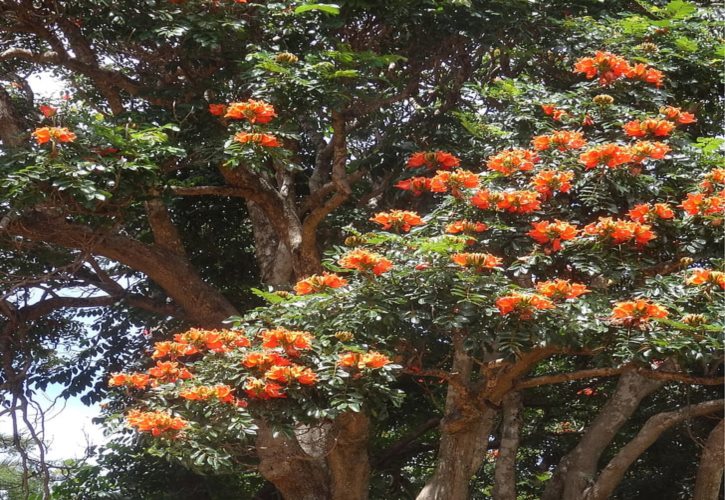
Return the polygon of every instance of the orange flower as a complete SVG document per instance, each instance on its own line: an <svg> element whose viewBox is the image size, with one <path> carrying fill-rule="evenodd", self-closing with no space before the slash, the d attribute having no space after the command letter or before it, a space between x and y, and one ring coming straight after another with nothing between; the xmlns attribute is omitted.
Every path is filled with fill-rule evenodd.
<svg viewBox="0 0 725 500"><path fill-rule="evenodd" d="M410 191L416 197L421 195L425 192L431 192L431 179L426 177L413 177L399 182L394 186L400 189Z"/></svg>
<svg viewBox="0 0 725 500"><path fill-rule="evenodd" d="M228 352L232 348L250 347L250 343L249 338L245 337L243 332L238 330L216 329L208 330L193 328L183 333L177 334L173 337L177 344L186 344L190 346L182 355L190 355L205 349L213 352L220 353Z"/></svg>
<svg viewBox="0 0 725 500"><path fill-rule="evenodd" d="M536 284L537 291L544 296L556 300L574 299L591 291L583 284L577 283L572 283L568 280L558 279L554 279L556 280L540 282Z"/></svg>
<svg viewBox="0 0 725 500"><path fill-rule="evenodd" d="M486 164L488 169L499 172L507 176L520 171L529 171L533 169L534 165L539 159L534 151L523 149L507 149L489 158Z"/></svg>
<svg viewBox="0 0 725 500"><path fill-rule="evenodd" d="M547 116L552 116L553 121L560 121L563 117L568 116L567 112L558 108L552 104L544 104L540 106L542 110Z"/></svg>
<svg viewBox="0 0 725 500"><path fill-rule="evenodd" d="M373 351L369 351L368 353L363 354L352 352L346 352L339 355L338 364L343 367L352 368L356 368L361 370L365 368L376 369L382 368L384 366L391 363L390 359L385 355L381 353Z"/></svg>
<svg viewBox="0 0 725 500"><path fill-rule="evenodd" d="M129 426L136 428L142 432L149 432L155 437L163 435L173 438L183 429L187 426L187 422L166 412L161 411L143 412L136 410L131 410L126 416L126 420Z"/></svg>
<svg viewBox="0 0 725 500"><path fill-rule="evenodd" d="M277 116L272 105L262 101L257 101L250 99L245 102L230 103L224 116L227 118L238 119L245 119L252 123L258 123L262 124L270 122L273 118Z"/></svg>
<svg viewBox="0 0 725 500"><path fill-rule="evenodd" d="M664 157L671 149L668 145L661 142L639 141L629 147L629 153L632 157L632 161L639 163L647 159L663 159Z"/></svg>
<svg viewBox="0 0 725 500"><path fill-rule="evenodd" d="M262 346L268 349L273 349L279 347L283 348L288 356L293 357L299 356L299 351L312 349L312 341L314 337L311 333L303 331L291 331L284 328L277 328L272 330L267 330L262 333L262 337L263 341Z"/></svg>
<svg viewBox="0 0 725 500"><path fill-rule="evenodd" d="M639 204L628 211L627 216L634 221L641 223L647 222L651 219L655 218L666 219L671 219L674 217L674 213L668 204L658 203L653 206L649 204Z"/></svg>
<svg viewBox="0 0 725 500"><path fill-rule="evenodd" d="M587 396L589 397L594 396L598 393L591 387L587 387L577 391L576 395L582 395Z"/></svg>
<svg viewBox="0 0 725 500"><path fill-rule="evenodd" d="M274 135L261 133L248 133L240 132L234 135L234 141L244 144L245 143L250 143L257 144L263 147L279 147L282 145Z"/></svg>
<svg viewBox="0 0 725 500"><path fill-rule="evenodd" d="M659 109L660 114L664 115L667 119L675 122L682 125L694 123L697 121L694 114L688 112L684 112L678 107L668 106L664 106Z"/></svg>
<svg viewBox="0 0 725 500"><path fill-rule="evenodd" d="M653 84L657 87L661 86L665 75L660 71L640 63L639 63L627 70L626 78L638 80Z"/></svg>
<svg viewBox="0 0 725 500"><path fill-rule="evenodd" d="M597 51L594 57L587 57L579 59L574 66L575 73L584 73L587 79L592 79L599 74L599 81L600 85L605 85L619 78L627 75L631 69L629 64L626 59L609 52L601 51Z"/></svg>
<svg viewBox="0 0 725 500"><path fill-rule="evenodd" d="M180 391L179 396L184 399L196 401L205 401L214 398L223 403L231 403L235 400L232 394L233 390L232 388L224 384L220 384L215 386L198 386Z"/></svg>
<svg viewBox="0 0 725 500"><path fill-rule="evenodd" d="M487 225L481 222L474 222L466 220L462 220L458 221L455 221L449 224L445 228L445 232L449 234L459 234L472 235L486 231L489 227ZM475 240L469 240L469 244L475 243Z"/></svg>
<svg viewBox="0 0 725 500"><path fill-rule="evenodd" d="M610 168L615 168L622 164L630 162L633 159L627 147L612 143L594 147L581 154L579 158L580 163L584 164L587 170L592 169L600 165L604 165Z"/></svg>
<svg viewBox="0 0 725 500"><path fill-rule="evenodd" d="M504 191L500 196L496 203L496 209L502 211L521 214L530 213L541 208L540 195L537 191Z"/></svg>
<svg viewBox="0 0 725 500"><path fill-rule="evenodd" d="M693 269L691 276L686 279L686 284L691 285L698 285L713 284L718 286L723 289L725 289L725 272L699 268L700 269Z"/></svg>
<svg viewBox="0 0 725 500"><path fill-rule="evenodd" d="M195 354L199 352L197 348L184 342L161 341L154 344L155 349L152 355L152 359L161 359L167 357L174 359L180 356L186 356Z"/></svg>
<svg viewBox="0 0 725 500"><path fill-rule="evenodd" d="M178 362L170 361L165 362L157 361L156 366L148 370L148 374L159 381L171 383L181 379L187 379L192 378L192 374L182 365Z"/></svg>
<svg viewBox="0 0 725 500"><path fill-rule="evenodd" d="M566 193L570 191L571 187L571 181L574 177L574 172L570 171L540 170L531 180L531 184L538 193L540 193L543 199L547 199L551 197L555 191Z"/></svg>
<svg viewBox="0 0 725 500"><path fill-rule="evenodd" d="M706 193L704 194L709 194L716 190L716 186L721 188L725 187L725 168L715 168L705 175L704 180L699 184L700 188Z"/></svg>
<svg viewBox="0 0 725 500"><path fill-rule="evenodd" d="M389 230L407 232L414 226L424 225L424 223L419 215L415 212L400 210L392 210L389 212L381 212L377 214L372 218L370 220L381 225L383 230Z"/></svg>
<svg viewBox="0 0 725 500"><path fill-rule="evenodd" d="M483 270L496 268L502 264L502 259L491 254L485 253L457 253L451 256L451 260L456 264L462 267L472 269L477 272L482 272Z"/></svg>
<svg viewBox="0 0 725 500"><path fill-rule="evenodd" d="M416 152L408 159L407 166L409 168L425 167L431 170L437 169L449 170L460 165L460 160L450 153L438 150L434 152Z"/></svg>
<svg viewBox="0 0 725 500"><path fill-rule="evenodd" d="M556 149L560 151L565 151L573 149L580 149L586 145L586 141L584 138L582 133L577 131L560 130L547 135L536 136L532 141L533 147L536 150L541 150Z"/></svg>
<svg viewBox="0 0 725 500"><path fill-rule="evenodd" d="M292 364L290 360L275 352L251 352L246 354L242 361L243 366L247 368L254 368L264 372L273 366L289 366Z"/></svg>
<svg viewBox="0 0 725 500"><path fill-rule="evenodd" d="M532 224L533 228L527 234L538 243L544 245L550 244L551 251L559 251L561 248L561 241L573 240L577 236L578 232L577 227L565 221L555 220L553 222L547 221L540 221Z"/></svg>
<svg viewBox="0 0 725 500"><path fill-rule="evenodd" d="M40 105L39 107L39 111L45 116L43 117L49 118L53 116L57 113L57 108L55 108L49 105Z"/></svg>
<svg viewBox="0 0 725 500"><path fill-rule="evenodd" d="M75 134L64 127L41 127L43 128L38 128L31 134L35 137L37 144L43 144L51 141L55 142L64 143L73 142L77 138Z"/></svg>
<svg viewBox="0 0 725 500"><path fill-rule="evenodd" d="M319 293L331 288L339 288L347 285L348 283L346 279L336 274L324 272L322 275L314 275L300 281L294 287L295 292L299 295L304 295L314 293Z"/></svg>
<svg viewBox="0 0 725 500"><path fill-rule="evenodd" d="M666 120L656 119L646 119L642 121L638 120L633 120L627 123L622 127L628 136L640 138L650 135L658 137L666 137L676 128L674 123Z"/></svg>
<svg viewBox="0 0 725 500"><path fill-rule="evenodd" d="M280 385L274 382L267 382L263 380L252 377L248 377L245 381L243 388L248 396L253 398L265 400L272 399L286 398L288 396L283 392L284 388Z"/></svg>
<svg viewBox="0 0 725 500"><path fill-rule="evenodd" d="M226 114L227 110L227 106L224 104L209 104L208 109L211 114L215 116L222 116Z"/></svg>
<svg viewBox="0 0 725 500"><path fill-rule="evenodd" d="M442 171L437 171L437 174L431 180L430 188L431 192L443 193L450 190L452 195L457 197L461 197L461 189L466 188L477 188L479 184L479 179L476 174L467 170L459 169L454 172Z"/></svg>
<svg viewBox="0 0 725 500"><path fill-rule="evenodd" d="M701 215L706 216L720 213L725 211L725 192L721 192L716 195L709 197L702 193L688 193L686 199L678 206L684 209L691 216Z"/></svg>
<svg viewBox="0 0 725 500"><path fill-rule="evenodd" d="M669 312L663 307L653 303L645 299L639 299L635 301L627 301L615 303L611 317L614 322L626 325L633 325L648 321L654 318L666 318Z"/></svg>
<svg viewBox="0 0 725 500"><path fill-rule="evenodd" d="M108 385L111 387L123 386L132 387L136 389L145 389L150 383L149 375L142 373L122 373L116 372L111 375Z"/></svg>
<svg viewBox="0 0 725 500"><path fill-rule="evenodd" d="M346 254L338 261L341 266L347 269L352 269L363 272L371 272L378 276L388 271L392 268L392 262L380 255L368 251L364 249L354 249Z"/></svg>
<svg viewBox="0 0 725 500"><path fill-rule="evenodd" d="M491 204L496 202L499 198L498 193L493 193L486 189L475 192L469 201L472 205L483 210L491 208Z"/></svg>
<svg viewBox="0 0 725 500"><path fill-rule="evenodd" d="M554 303L549 299L540 295L534 294L529 294L514 292L508 295L500 297L496 300L495 304L502 316L508 315L513 312L517 312L520 319L528 320L532 318L536 310L543 310L555 308Z"/></svg>
<svg viewBox="0 0 725 500"><path fill-rule="evenodd" d="M639 246L645 245L650 241L657 237L651 230L651 226L632 221L621 220L617 220L607 217L600 217L598 221L585 226L584 230L586 234L597 236L603 239L611 239L613 244L619 244L628 242L632 240Z"/></svg>

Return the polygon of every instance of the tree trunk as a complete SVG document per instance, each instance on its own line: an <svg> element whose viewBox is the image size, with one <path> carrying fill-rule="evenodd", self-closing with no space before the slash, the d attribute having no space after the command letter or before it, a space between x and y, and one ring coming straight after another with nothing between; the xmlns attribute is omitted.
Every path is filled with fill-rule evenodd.
<svg viewBox="0 0 725 500"><path fill-rule="evenodd" d="M262 283L276 287L289 286L295 279L292 256L288 248L280 239L263 210L255 202L247 201L247 206L252 226L255 244L255 255L259 269Z"/></svg>
<svg viewBox="0 0 725 500"><path fill-rule="evenodd" d="M327 463L330 471L332 498L336 500L367 500L368 496L370 469L368 452L369 428L369 418L363 413L347 412L336 419L335 426L336 438L332 449L327 458Z"/></svg>
<svg viewBox="0 0 725 500"><path fill-rule="evenodd" d="M503 401L502 434L499 452L495 466L495 479L493 493L494 500L516 500L516 456L520 440L520 432L523 421L521 396L519 392L511 392L505 396Z"/></svg>
<svg viewBox="0 0 725 500"><path fill-rule="evenodd" d="M594 478L598 469L598 462L603 452L614 438L619 430L636 410L643 399L663 386L665 382L650 380L630 371L621 376L616 389L611 397L585 432L584 436L575 448L561 460L543 495L541 500L581 500L584 490Z"/></svg>
<svg viewBox="0 0 725 500"><path fill-rule="evenodd" d="M617 453L603 470L592 487L585 491L584 500L605 500L611 496L631 465L636 460L658 439L663 432L675 425L687 419L718 412L722 413L724 400L716 400L687 406L674 411L660 413L649 418L638 434Z"/></svg>
<svg viewBox="0 0 725 500"><path fill-rule="evenodd" d="M713 429L708 438L701 456L700 463L696 479L693 500L717 500L721 489L721 485L723 477L723 469L725 466L725 450L724 446L725 440L725 420L720 420L719 424Z"/></svg>
<svg viewBox="0 0 725 500"><path fill-rule="evenodd" d="M459 334L453 339L454 357L451 372L453 376L449 382L445 408L446 412L440 426L441 435L435 472L418 496L416 500L468 500L469 482L481 464L488 446L488 440L497 412L488 408L482 411L475 407L467 391L471 378L473 359L465 352L464 345L465 336Z"/></svg>
<svg viewBox="0 0 725 500"><path fill-rule="evenodd" d="M16 148L23 144L23 131L19 124L21 123L12 104L11 96L0 86L0 140L5 148Z"/></svg>

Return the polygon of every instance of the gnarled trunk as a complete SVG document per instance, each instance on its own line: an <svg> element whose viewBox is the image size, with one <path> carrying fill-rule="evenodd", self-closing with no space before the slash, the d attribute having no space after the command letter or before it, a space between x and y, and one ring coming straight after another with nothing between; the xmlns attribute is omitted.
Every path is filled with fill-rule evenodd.
<svg viewBox="0 0 725 500"><path fill-rule="evenodd" d="M700 463L696 479L693 500L717 500L719 497L725 464L725 420L720 420L719 424L713 429L707 440L700 459Z"/></svg>
<svg viewBox="0 0 725 500"><path fill-rule="evenodd" d="M516 500L516 456L519 445L521 427L523 422L521 394L515 391L507 394L503 400L502 427L501 440L495 466L493 496L494 500Z"/></svg>
<svg viewBox="0 0 725 500"><path fill-rule="evenodd" d="M286 245L280 239L263 210L255 202L247 201L247 208L252 226L255 245L255 255L259 269L262 283L276 287L286 286L293 282L295 277L292 255Z"/></svg>

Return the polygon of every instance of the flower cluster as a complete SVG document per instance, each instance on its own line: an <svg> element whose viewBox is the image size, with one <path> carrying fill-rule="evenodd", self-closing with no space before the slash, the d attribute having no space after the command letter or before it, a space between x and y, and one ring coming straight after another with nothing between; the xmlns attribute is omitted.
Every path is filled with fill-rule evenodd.
<svg viewBox="0 0 725 500"><path fill-rule="evenodd" d="M270 103L250 99L244 102L235 102L228 105L225 109L224 117L239 120L246 120L252 124L257 123L262 124L269 123L273 118L277 116L274 108ZM218 112L221 108L216 107L215 110ZM213 113L212 109L210 104L210 110Z"/></svg>
<svg viewBox="0 0 725 500"><path fill-rule="evenodd" d="M530 183L535 190L541 195L543 199L548 199L556 192L568 193L571 189L571 182L574 177L574 172L570 171L541 170L532 178Z"/></svg>
<svg viewBox="0 0 725 500"><path fill-rule="evenodd" d="M414 177L402 180L395 184L395 187L404 190L410 191L413 196L420 196L424 193L431 191L431 179L427 177Z"/></svg>
<svg viewBox="0 0 725 500"><path fill-rule="evenodd" d="M670 206L664 203L649 204L645 203L646 204L639 204L635 206L627 212L627 216L632 220L639 223L645 223L657 219L670 219L674 218L674 213Z"/></svg>
<svg viewBox="0 0 725 500"><path fill-rule="evenodd" d="M212 352L221 353L227 352L236 348L248 347L250 343L249 339L239 330L215 329L209 330L192 328L185 332L174 335L174 341L164 341L155 343L155 349L152 355L153 359L162 359L168 357L172 359L182 356L190 356L207 350Z"/></svg>
<svg viewBox="0 0 725 500"><path fill-rule="evenodd" d="M451 259L454 263L462 267L474 270L474 271L479 272L489 269L494 269L502 264L502 259L491 254L485 253L457 253L451 256Z"/></svg>
<svg viewBox="0 0 725 500"><path fill-rule="evenodd" d="M551 116L554 121L561 121L562 117L563 118L569 115L566 111L559 108L552 104L542 104L541 107L542 111L548 116Z"/></svg>
<svg viewBox="0 0 725 500"><path fill-rule="evenodd" d="M666 137L670 135L675 128L675 124L673 122L666 120L649 118L644 120L633 120L623 125L623 129L626 134L631 137L640 138L649 136L660 137Z"/></svg>
<svg viewBox="0 0 725 500"><path fill-rule="evenodd" d="M445 227L445 232L449 234L461 234L469 236L484 232L488 229L487 225L481 222L474 222L466 220L458 220L460 221L455 221L449 224ZM467 240L467 244L473 244L477 241L474 239Z"/></svg>
<svg viewBox="0 0 725 500"><path fill-rule="evenodd" d="M498 298L495 303L501 315L504 316L514 312L518 314L519 318L525 320L533 318L535 311L542 310L551 309L555 307L554 303L548 298L541 295L515 292Z"/></svg>
<svg viewBox="0 0 725 500"><path fill-rule="evenodd" d="M362 370L365 369L378 369L391 363L391 360L385 355L381 353L372 351L366 353L346 352L339 355L338 361L338 365L342 367Z"/></svg>
<svg viewBox="0 0 725 500"><path fill-rule="evenodd" d="M486 164L488 169L499 172L507 176L517 172L532 170L538 158L535 152L527 149L507 149L489 158Z"/></svg>
<svg viewBox="0 0 725 500"><path fill-rule="evenodd" d="M184 380L192 378L193 376L189 370L184 365L174 361L157 361L156 365L148 370L148 374L155 379L151 384L166 383L172 383L178 380Z"/></svg>
<svg viewBox="0 0 725 500"><path fill-rule="evenodd" d="M282 348L287 355L291 357L296 357L300 356L300 351L308 350L312 348L312 343L313 337L311 333L303 331L292 331L281 327L270 330L266 330L262 332L262 346L267 349Z"/></svg>
<svg viewBox="0 0 725 500"><path fill-rule="evenodd" d="M606 85L614 81L624 77L630 79L638 80L653 84L658 87L662 85L664 77L663 72L640 63L633 66L623 57L604 51L597 51L593 57L587 57L579 59L574 66L574 71L578 73L584 73L587 79L592 79L598 75L600 85Z"/></svg>
<svg viewBox="0 0 725 500"><path fill-rule="evenodd" d="M710 194L718 189L722 190L725 189L725 168L715 168L706 174L704 178L699 185L700 189L706 194Z"/></svg>
<svg viewBox="0 0 725 500"><path fill-rule="evenodd" d="M586 145L586 141L582 133L578 131L560 130L546 135L540 135L533 138L532 142L534 150L541 151L555 149L561 151L565 151L575 149L580 149Z"/></svg>
<svg viewBox="0 0 725 500"><path fill-rule="evenodd" d="M483 210L493 208L499 211L505 211L511 213L523 214L530 213L541 208L540 194L535 191L528 191L524 190L493 192L485 189L477 191L471 198L470 203L474 206Z"/></svg>
<svg viewBox="0 0 725 500"><path fill-rule="evenodd" d="M42 127L34 130L32 134L38 144L43 144L48 142L59 143L68 143L76 140L77 136L66 127Z"/></svg>
<svg viewBox="0 0 725 500"><path fill-rule="evenodd" d="M372 221L380 224L383 230L388 230L406 232L410 231L413 226L423 225L424 223L419 214L411 211L399 210L392 210L388 212L380 212L370 219Z"/></svg>
<svg viewBox="0 0 725 500"><path fill-rule="evenodd" d="M673 121L678 124L683 125L691 124L697 121L694 114L687 112L683 112L680 107L667 106L659 108L659 112L669 120Z"/></svg>
<svg viewBox="0 0 725 500"><path fill-rule="evenodd" d="M708 196L704 193L687 193L687 198L678 206L684 209L687 214L693 216L708 216L725 213L725 191L722 191L712 196Z"/></svg>
<svg viewBox="0 0 725 500"><path fill-rule="evenodd" d="M593 147L580 155L578 160L589 170L601 165L611 168L615 168L621 165L632 161L632 155L628 147L612 143L608 143Z"/></svg>
<svg viewBox="0 0 725 500"><path fill-rule="evenodd" d="M639 163L648 159L656 160L663 159L667 153L669 153L671 149L668 145L661 142L653 141L637 141L628 148L628 152L631 156L634 163Z"/></svg>
<svg viewBox="0 0 725 500"><path fill-rule="evenodd" d="M532 223L533 228L526 234L538 243L544 245L549 245L550 251L559 251L561 248L561 242L575 239L578 233L577 227L565 221L555 220L552 222L546 220Z"/></svg>
<svg viewBox="0 0 725 500"><path fill-rule="evenodd" d="M280 147L281 144L276 136L264 133L252 133L240 132L235 134L233 140L239 143L245 144L247 143L256 144L263 147Z"/></svg>
<svg viewBox="0 0 725 500"><path fill-rule="evenodd" d="M574 299L591 291L583 284L577 283L572 283L568 280L560 279L556 279L551 281L544 281L536 284L536 288L538 293L553 300L559 300Z"/></svg>
<svg viewBox="0 0 725 500"><path fill-rule="evenodd" d="M665 318L668 316L668 312L665 308L646 299L639 299L634 301L626 301L615 303L613 308L611 317L613 322L627 326L631 326L646 322L652 319Z"/></svg>
<svg viewBox="0 0 725 500"><path fill-rule="evenodd" d="M129 426L136 428L142 432L150 432L155 438L164 435L167 437L173 438L177 436L179 431L187 427L188 423L184 420L178 417L174 417L169 413L161 411L144 412L136 410L131 410L126 416L126 420Z"/></svg>
<svg viewBox="0 0 725 500"><path fill-rule="evenodd" d="M298 281L293 290L299 295L304 295L323 292L329 289L333 289L343 287L347 285L348 281L344 278L336 274L324 272L322 275L314 275L299 281Z"/></svg>
<svg viewBox="0 0 725 500"><path fill-rule="evenodd" d="M112 373L108 383L109 387L129 387L137 389L144 389L150 384L150 376L145 373L131 373L115 372L117 373Z"/></svg>
<svg viewBox="0 0 725 500"><path fill-rule="evenodd" d="M479 179L476 174L467 170L459 169L454 172L442 171L438 171L436 175L431 179L430 186L430 192L443 193L450 191L453 196L460 197L462 188L477 188L479 184Z"/></svg>
<svg viewBox="0 0 725 500"><path fill-rule="evenodd" d="M355 270L368 273L371 272L378 276L388 271L392 268L392 262L381 255L362 249L355 249L344 255L338 262L343 268Z"/></svg>
<svg viewBox="0 0 725 500"><path fill-rule="evenodd" d="M711 269L698 268L691 271L691 275L686 280L686 284L691 285L702 285L711 284L716 285L725 290L725 272L711 270Z"/></svg>
<svg viewBox="0 0 725 500"><path fill-rule="evenodd" d="M656 238L655 233L651 231L651 226L632 221L614 219L607 217L600 217L598 221L590 224L584 227L584 232L589 235L596 236L606 240L610 240L614 244L621 244L633 241L640 246L646 245L650 241Z"/></svg>
<svg viewBox="0 0 725 500"><path fill-rule="evenodd" d="M407 167L412 168L425 167L431 170L436 170L438 169L449 170L460 165L460 160L450 153L438 150L440 151L428 152L416 152L407 160Z"/></svg>
<svg viewBox="0 0 725 500"><path fill-rule="evenodd" d="M223 403L233 403L236 401L233 395L233 389L225 384L220 384L213 386L197 386L188 388L180 391L179 396L184 399L195 401L206 401L211 399L215 399Z"/></svg>

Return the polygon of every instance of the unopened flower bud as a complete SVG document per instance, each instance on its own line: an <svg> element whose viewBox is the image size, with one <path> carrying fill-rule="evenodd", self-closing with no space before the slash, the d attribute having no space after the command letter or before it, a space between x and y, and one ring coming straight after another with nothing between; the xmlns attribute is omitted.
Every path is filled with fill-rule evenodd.
<svg viewBox="0 0 725 500"><path fill-rule="evenodd" d="M657 45L653 43L649 42L644 42L639 45L638 48L642 51L646 53L655 53L659 50Z"/></svg>
<svg viewBox="0 0 725 500"><path fill-rule="evenodd" d="M679 262L680 266L685 267L686 267L692 264L694 261L692 258L688 257L682 257Z"/></svg>
<svg viewBox="0 0 725 500"><path fill-rule="evenodd" d="M705 316L701 314L686 314L681 318L681 322L691 326L697 326L702 325L707 323L707 320Z"/></svg>
<svg viewBox="0 0 725 500"><path fill-rule="evenodd" d="M283 52L278 54L277 54L275 58L276 62L284 64L293 64L298 62L299 58L295 55L291 53L287 52Z"/></svg>
<svg viewBox="0 0 725 500"><path fill-rule="evenodd" d="M273 292L278 296L285 299L292 297L294 295L287 291L284 291L280 290L280 291Z"/></svg>
<svg viewBox="0 0 725 500"><path fill-rule="evenodd" d="M615 101L613 97L607 94L599 94L601 95L597 95L593 98L593 102L598 105L603 106L608 106L614 103L614 101Z"/></svg>
<svg viewBox="0 0 725 500"><path fill-rule="evenodd" d="M342 342L348 342L354 339L354 334L351 332L347 331L339 331L334 334L336 338Z"/></svg>
<svg viewBox="0 0 725 500"><path fill-rule="evenodd" d="M347 237L344 241L344 244L349 247L354 247L359 246L365 243L365 239L360 236L354 235L355 236L351 236Z"/></svg>

